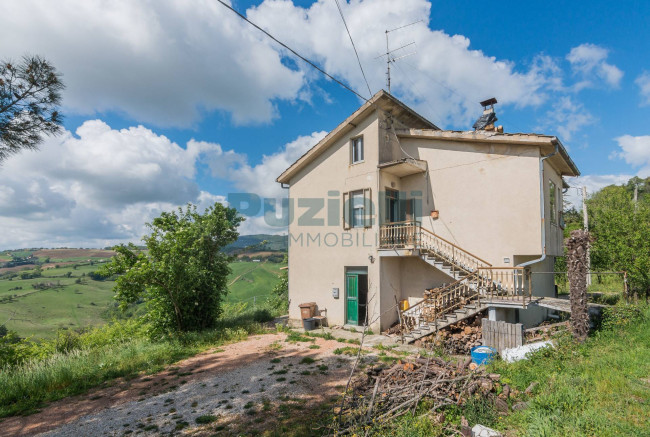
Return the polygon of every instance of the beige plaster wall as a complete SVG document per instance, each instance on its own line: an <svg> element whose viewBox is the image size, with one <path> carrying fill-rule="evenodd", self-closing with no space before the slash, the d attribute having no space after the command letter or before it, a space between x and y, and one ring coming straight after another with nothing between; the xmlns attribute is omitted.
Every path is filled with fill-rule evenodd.
<svg viewBox="0 0 650 437"><path fill-rule="evenodd" d="M423 190L421 224L437 234L496 266L512 265L514 254L541 254L541 228L539 190L539 148L534 146L506 145L492 145L434 140L405 139L401 142L407 153L416 158L427 160L429 164L428 178L420 174L402 178L401 189L407 192ZM429 214L431 210L439 210L439 219L433 221ZM504 264L504 258L510 258L510 264Z"/></svg>
<svg viewBox="0 0 650 437"><path fill-rule="evenodd" d="M377 225L366 229L343 229L341 205L342 193L355 190L370 188L372 196L376 196L377 185L378 139L378 122L376 116L371 116L353 129L349 136L333 145L291 180L289 194L294 204L294 216L289 226L289 315L291 319L300 319L299 303L314 301L322 309L327 308L328 322L333 325L345 324L345 266L368 267L368 272L370 308L369 313L373 320L379 313L379 265L376 250ZM350 137L364 135L364 162L350 166ZM308 199L322 199L324 208L313 217L322 223L306 223L304 213L309 210L305 205ZM339 299L332 298L332 288L339 288ZM375 259L374 263L369 260L370 255ZM379 329L377 322L373 329Z"/></svg>

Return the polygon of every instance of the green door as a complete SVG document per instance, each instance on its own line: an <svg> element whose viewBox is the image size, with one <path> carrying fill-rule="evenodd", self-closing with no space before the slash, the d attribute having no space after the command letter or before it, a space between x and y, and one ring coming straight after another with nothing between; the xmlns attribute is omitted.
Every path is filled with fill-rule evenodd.
<svg viewBox="0 0 650 437"><path fill-rule="evenodd" d="M346 302L347 308L346 315L347 323L349 324L358 325L358 275L354 274L346 274Z"/></svg>

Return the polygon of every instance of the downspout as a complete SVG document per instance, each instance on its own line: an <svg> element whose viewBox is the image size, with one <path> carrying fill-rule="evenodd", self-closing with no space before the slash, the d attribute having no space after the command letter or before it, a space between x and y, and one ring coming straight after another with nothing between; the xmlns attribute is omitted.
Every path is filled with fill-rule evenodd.
<svg viewBox="0 0 650 437"><path fill-rule="evenodd" d="M545 209L544 186L544 169L543 165L545 160L557 154L559 150L559 144L556 139L555 144L555 150L551 153L541 158L539 163L540 185L540 199L541 221L541 237L542 257L517 265L517 267L526 267L544 261L546 258L546 252Z"/></svg>

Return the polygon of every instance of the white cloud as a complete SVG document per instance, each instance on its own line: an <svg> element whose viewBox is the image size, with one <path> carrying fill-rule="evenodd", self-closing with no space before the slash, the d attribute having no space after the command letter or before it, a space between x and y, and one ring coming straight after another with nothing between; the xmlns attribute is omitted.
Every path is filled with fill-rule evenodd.
<svg viewBox="0 0 650 437"><path fill-rule="evenodd" d="M642 136L637 136L626 135L615 138L621 150L615 155L625 160L625 162L636 168L639 168L638 176L642 177L646 177L650 176L650 135Z"/></svg>
<svg viewBox="0 0 650 437"><path fill-rule="evenodd" d="M295 100L304 84L303 72L293 70L282 64L281 57L268 39L218 3L210 0L164 0L148 1L116 0L108 2L101 0L23 0L4 2L0 22L3 33L13 37L0 39L0 54L17 59L27 53L44 55L61 71L67 88L64 94L64 104L68 111L91 115L110 110L124 113L138 121L167 126L189 126L200 120L203 111L222 110L231 112L235 123L267 122L276 116L275 99Z"/></svg>
<svg viewBox="0 0 650 437"><path fill-rule="evenodd" d="M385 62L374 58L386 51L385 30L425 18L423 22L390 34L390 48L396 48L412 41L416 41L417 55L398 61L393 68L392 92L437 123L468 127L480 111L479 100L496 95L502 104L512 104L520 107L537 105L545 100L544 86L550 79L548 70L533 66L527 71L521 71L510 61L497 59L470 47L470 40L462 35L450 35L438 30L431 30L426 21L430 14L431 3L424 0L403 0L398 2L386 0L366 1L352 0L341 4L373 92L385 86ZM306 9L298 7L289 1L267 0L259 6L248 10L248 16L308 57L317 60L330 72L349 81L356 90L367 89L334 2L319 0ZM409 53L410 47L397 55Z"/></svg>
<svg viewBox="0 0 650 437"><path fill-rule="evenodd" d="M640 89L640 94L642 102L640 103L643 105L650 105L650 72L646 71L636 78L635 83Z"/></svg>
<svg viewBox="0 0 650 437"><path fill-rule="evenodd" d="M550 132L557 132L561 139L566 141L570 141L575 133L596 121L595 117L586 109L582 103L577 102L569 96L563 96L553 103L551 110L546 112L545 121L539 128Z"/></svg>
<svg viewBox="0 0 650 437"><path fill-rule="evenodd" d="M116 131L100 120L91 120L81 124L74 137L69 131L60 137L48 139L39 152L24 152L13 157L0 170L0 228L10 231L0 233L0 247L104 246L123 241L138 241L145 232L144 223L164 211L189 202L197 203L201 209L217 201L223 202L225 198L202 191L195 182L196 164L212 154L218 153L216 146L191 141L185 150L167 138L140 126Z"/></svg>
<svg viewBox="0 0 650 437"><path fill-rule="evenodd" d="M612 64L606 62L609 55L609 50L594 44L585 43L571 49L570 53L566 57L570 63L575 74L579 75L583 81L575 85L575 89L579 90L586 87L593 86L595 80L599 79L611 87L618 87L623 76L623 72L619 68Z"/></svg>
<svg viewBox="0 0 650 437"><path fill-rule="evenodd" d="M221 175L234 183L235 187L245 192L253 193L263 198L279 199L287 197L287 191L280 186L275 180L279 175L325 136L327 132L321 131L300 137L282 147L279 152L269 155L263 155L261 163L254 165L249 164L245 156L237 155L236 159L230 160L230 165L227 172L219 173L223 166L221 157L211 157L210 166L215 176ZM224 155L235 154L230 151Z"/></svg>
<svg viewBox="0 0 650 437"><path fill-rule="evenodd" d="M582 193L581 189L584 185L587 190L587 195L590 196L606 186L613 185L618 185L625 184L634 175L624 174L610 174L608 175L586 175L570 178L566 178L567 183L572 187L564 194L564 200L571 206L579 210L582 209Z"/></svg>

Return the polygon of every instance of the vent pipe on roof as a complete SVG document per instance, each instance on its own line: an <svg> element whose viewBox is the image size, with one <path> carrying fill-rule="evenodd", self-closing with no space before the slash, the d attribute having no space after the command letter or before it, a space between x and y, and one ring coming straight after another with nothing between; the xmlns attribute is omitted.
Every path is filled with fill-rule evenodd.
<svg viewBox="0 0 650 437"><path fill-rule="evenodd" d="M481 130L488 131L494 131L498 129L494 124L498 119L494 110L494 104L498 103L496 98L493 97L479 103L483 106L483 114L477 120L474 124L473 127L475 131ZM501 130L502 133L502 126L500 126Z"/></svg>

